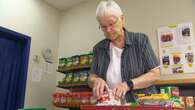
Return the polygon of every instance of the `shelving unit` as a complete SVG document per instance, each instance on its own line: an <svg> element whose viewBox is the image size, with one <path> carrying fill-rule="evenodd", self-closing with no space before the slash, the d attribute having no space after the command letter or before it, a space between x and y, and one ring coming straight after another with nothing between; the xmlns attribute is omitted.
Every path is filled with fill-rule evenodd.
<svg viewBox="0 0 195 110"><path fill-rule="evenodd" d="M183 96L189 96L187 95L195 96L195 79L194 77L188 78L180 78L174 79L174 77L170 78L164 78L159 80L154 84L158 87L157 88L165 86L178 86L180 89L180 95ZM57 87L70 90L72 92L81 92L92 91L92 89L88 87L88 84L86 83L82 83L78 84L78 83L76 84L58 84ZM63 74L65 74L69 72L73 72L85 70L89 70L90 69L90 65L81 65L77 66L73 66L64 68L60 67L59 67L57 71ZM79 106L74 106L70 105L66 106L62 104L58 103L54 103L55 106L57 107L64 108L68 108L74 110L79 110L80 108ZM81 104L81 109L85 108L87 107L82 105ZM87 108L94 107L93 105L89 105Z"/></svg>
<svg viewBox="0 0 195 110"><path fill-rule="evenodd" d="M88 85L87 83L81 83L79 84L58 84L57 87L61 88L68 89L73 92L86 91L91 91L91 90ZM58 67L58 70L57 71L61 73L66 74L68 72L80 71L88 69L89 70L90 69L90 65L88 64L86 65L82 65L67 67Z"/></svg>
<svg viewBox="0 0 195 110"><path fill-rule="evenodd" d="M79 83L73 83L59 84L55 87L64 88L62 89L67 89L71 92L90 92L93 90L88 86L87 82L83 82ZM84 65L73 66L67 67L58 67L57 71L63 74L66 74L72 72L74 75L74 72L80 72L78 71L88 70L90 69L90 65L88 64ZM78 104L76 105L68 103L69 104L54 103L53 101L53 105L57 107L64 108L69 108L71 110L79 110L80 108L80 106Z"/></svg>

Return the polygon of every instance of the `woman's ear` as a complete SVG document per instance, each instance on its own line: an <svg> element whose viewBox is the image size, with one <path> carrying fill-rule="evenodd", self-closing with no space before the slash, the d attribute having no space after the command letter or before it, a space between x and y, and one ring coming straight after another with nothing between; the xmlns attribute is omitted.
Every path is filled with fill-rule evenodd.
<svg viewBox="0 0 195 110"><path fill-rule="evenodd" d="M121 15L121 20L123 27L125 24L125 19L124 15Z"/></svg>

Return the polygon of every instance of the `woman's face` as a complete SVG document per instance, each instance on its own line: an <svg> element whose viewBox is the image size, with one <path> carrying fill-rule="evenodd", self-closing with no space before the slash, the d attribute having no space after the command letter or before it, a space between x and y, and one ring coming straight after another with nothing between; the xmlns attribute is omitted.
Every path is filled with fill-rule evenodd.
<svg viewBox="0 0 195 110"><path fill-rule="evenodd" d="M117 39L117 38L122 36L123 34L124 20L123 16L118 17L113 15L105 15L101 17L100 16L99 21L100 27L102 31L103 31L106 38L111 40L112 41Z"/></svg>

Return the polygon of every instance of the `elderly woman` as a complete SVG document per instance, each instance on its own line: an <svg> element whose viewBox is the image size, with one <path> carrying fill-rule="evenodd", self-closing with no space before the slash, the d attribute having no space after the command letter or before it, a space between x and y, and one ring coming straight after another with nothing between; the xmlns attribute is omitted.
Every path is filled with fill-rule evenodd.
<svg viewBox="0 0 195 110"><path fill-rule="evenodd" d="M106 1L101 1L97 7L96 13L96 17L100 27L106 38L95 45L93 50L94 54L93 62L91 67L91 71L89 77L89 86L93 88L94 93L98 98L102 95L104 91L108 91L108 89L112 90L115 98L120 99L124 97L128 103L129 102L135 100L134 93L157 93L156 87L152 84L159 78L160 74L158 61L152 49L149 41L147 35L140 33L128 32L124 27L125 22L125 18L121 9L117 3L112 0Z"/></svg>

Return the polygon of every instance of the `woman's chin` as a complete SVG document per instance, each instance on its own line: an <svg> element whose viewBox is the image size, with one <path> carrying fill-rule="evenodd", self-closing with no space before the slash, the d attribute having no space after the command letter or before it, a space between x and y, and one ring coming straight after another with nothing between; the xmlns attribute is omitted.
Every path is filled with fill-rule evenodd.
<svg viewBox="0 0 195 110"><path fill-rule="evenodd" d="M118 37L114 37L109 39L112 41L115 41L117 38Z"/></svg>
<svg viewBox="0 0 195 110"><path fill-rule="evenodd" d="M114 40L118 37L114 36L110 36L106 38L110 40Z"/></svg>

